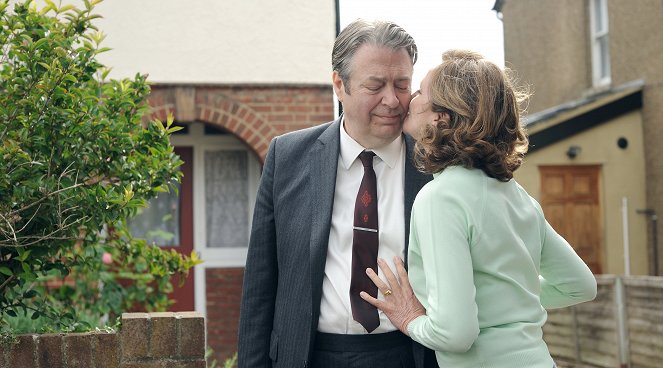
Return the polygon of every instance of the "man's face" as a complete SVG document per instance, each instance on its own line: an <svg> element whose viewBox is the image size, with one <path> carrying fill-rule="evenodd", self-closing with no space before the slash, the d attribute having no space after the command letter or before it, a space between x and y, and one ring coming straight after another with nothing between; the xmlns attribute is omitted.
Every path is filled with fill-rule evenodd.
<svg viewBox="0 0 663 368"><path fill-rule="evenodd" d="M401 134L403 121L407 113L411 95L410 90L413 68L412 62L406 50L402 49L397 50L369 45L362 45L357 50L352 60L349 81L349 93L345 92L346 87L336 72L333 73L334 90L343 107L345 123L344 127L347 133L365 148L377 148L390 143Z"/></svg>

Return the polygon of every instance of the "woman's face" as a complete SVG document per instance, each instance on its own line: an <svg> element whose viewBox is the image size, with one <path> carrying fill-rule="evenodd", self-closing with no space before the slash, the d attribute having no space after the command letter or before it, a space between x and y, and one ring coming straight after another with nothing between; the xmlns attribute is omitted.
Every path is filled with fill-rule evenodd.
<svg viewBox="0 0 663 368"><path fill-rule="evenodd" d="M419 138L421 130L424 124L435 124L435 121L439 119L439 113L432 111L432 105L430 99L430 83L432 71L428 73L421 82L420 89L413 93L409 106L409 112L404 122L403 131L418 140Z"/></svg>

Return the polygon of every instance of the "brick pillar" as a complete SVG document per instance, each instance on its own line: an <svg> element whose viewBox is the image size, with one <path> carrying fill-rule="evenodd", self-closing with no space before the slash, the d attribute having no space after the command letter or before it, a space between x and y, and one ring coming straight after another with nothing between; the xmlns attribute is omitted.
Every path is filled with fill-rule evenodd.
<svg viewBox="0 0 663 368"><path fill-rule="evenodd" d="M156 368L167 367L190 368L206 368L205 353L205 328L203 315L196 312L163 312L161 313L126 313L122 314L121 345L121 368Z"/></svg>

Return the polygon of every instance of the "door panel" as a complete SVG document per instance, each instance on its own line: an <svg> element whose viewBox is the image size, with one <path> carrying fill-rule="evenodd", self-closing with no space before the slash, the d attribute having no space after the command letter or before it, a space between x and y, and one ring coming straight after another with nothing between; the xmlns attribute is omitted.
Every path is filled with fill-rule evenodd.
<svg viewBox="0 0 663 368"><path fill-rule="evenodd" d="M184 162L180 168L184 174L180 185L179 198L180 213L179 220L180 244L172 246L163 246L164 249L174 249L178 252L185 255L190 255L193 250L193 147L175 147L175 153L179 155ZM195 310L194 301L194 272L191 268L181 288L179 285L180 279L176 276L172 281L175 290L169 295L169 299L174 299L175 303L169 307L169 311L191 311Z"/></svg>
<svg viewBox="0 0 663 368"><path fill-rule="evenodd" d="M149 244L154 244L165 250L173 250L185 255L190 255L193 249L193 203L192 199L193 157L193 147L175 147L174 151L184 162L180 169L184 174L176 190L161 193L156 197L150 200L148 206L129 223L132 234L136 237L145 239ZM169 311L194 311L194 273L191 269L181 288L180 279L176 275L171 281L175 290L168 297L176 302L169 307Z"/></svg>
<svg viewBox="0 0 663 368"><path fill-rule="evenodd" d="M599 181L600 166L593 165L591 166L543 166L539 168L541 180L541 205L549 222L573 247L594 273L601 273L603 247L602 243L601 212L599 200Z"/></svg>

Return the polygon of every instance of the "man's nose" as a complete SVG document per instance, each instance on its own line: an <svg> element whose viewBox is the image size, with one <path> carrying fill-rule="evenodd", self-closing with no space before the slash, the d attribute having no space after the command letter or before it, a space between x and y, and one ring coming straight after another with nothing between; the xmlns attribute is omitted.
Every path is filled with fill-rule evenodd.
<svg viewBox="0 0 663 368"><path fill-rule="evenodd" d="M392 88L385 88L384 94L382 98L382 104L383 104L391 108L396 108L399 104L399 100L396 93L395 88L391 87Z"/></svg>

